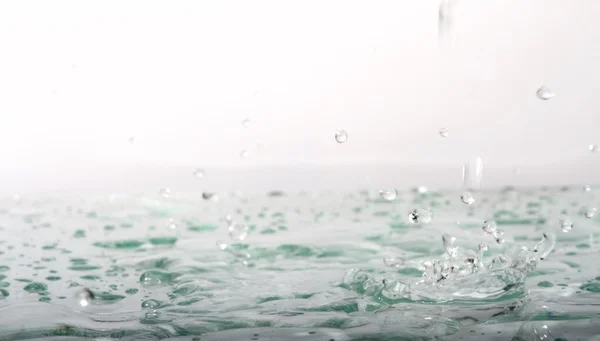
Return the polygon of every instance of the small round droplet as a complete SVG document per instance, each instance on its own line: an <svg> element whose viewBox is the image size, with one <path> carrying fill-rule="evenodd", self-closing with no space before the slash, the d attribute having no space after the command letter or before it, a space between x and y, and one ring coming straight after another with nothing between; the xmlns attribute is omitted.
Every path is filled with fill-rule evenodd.
<svg viewBox="0 0 600 341"><path fill-rule="evenodd" d="M228 246L229 245L219 240L216 243L217 247L221 250L223 250L227 249Z"/></svg>
<svg viewBox="0 0 600 341"><path fill-rule="evenodd" d="M537 97L542 100L548 100L554 97L555 95L552 91L545 86L543 86L539 88L536 93Z"/></svg>
<svg viewBox="0 0 600 341"><path fill-rule="evenodd" d="M559 223L562 231L566 233L567 232L571 231L573 227L573 221L567 217L563 217L559 219Z"/></svg>
<svg viewBox="0 0 600 341"><path fill-rule="evenodd" d="M250 119L248 118L244 119L242 122L242 126L248 128L250 125Z"/></svg>
<svg viewBox="0 0 600 341"><path fill-rule="evenodd" d="M588 208L584 215L585 215L585 217L589 219L593 218L596 214L597 209L592 207L593 208Z"/></svg>
<svg viewBox="0 0 600 341"><path fill-rule="evenodd" d="M240 157L243 159L247 158L247 156L248 158L250 154L249 153L247 150L242 150L240 153Z"/></svg>
<svg viewBox="0 0 600 341"><path fill-rule="evenodd" d="M484 222L482 227L483 231L489 234L491 234L495 233L497 229L497 223L496 225L495 221L489 220L484 221Z"/></svg>
<svg viewBox="0 0 600 341"><path fill-rule="evenodd" d="M391 188L391 189L380 190L379 192L380 196L383 200L390 201L392 201L396 199L397 195L397 191L395 188Z"/></svg>
<svg viewBox="0 0 600 341"><path fill-rule="evenodd" d="M168 199L169 198L171 194L171 190L168 188L161 188L159 191L160 196L166 199Z"/></svg>
<svg viewBox="0 0 600 341"><path fill-rule="evenodd" d="M76 296L76 300L78 304L82 307L86 307L91 304L91 302L95 297L95 296L92 291L86 288L84 288L77 292Z"/></svg>
<svg viewBox="0 0 600 341"><path fill-rule="evenodd" d="M593 152L597 152L599 148L599 146L595 144L590 144L588 147L589 151Z"/></svg>
<svg viewBox="0 0 600 341"><path fill-rule="evenodd" d="M443 128L439 130L439 135L444 138L448 137L449 133L447 129L445 128Z"/></svg>
<svg viewBox="0 0 600 341"><path fill-rule="evenodd" d="M583 189L585 192L590 192L591 190L591 186L589 185L585 185L584 184Z"/></svg>
<svg viewBox="0 0 600 341"><path fill-rule="evenodd" d="M461 196L461 201L466 204L468 205L472 205L475 201L475 199L472 193L468 191L465 191Z"/></svg>
<svg viewBox="0 0 600 341"><path fill-rule="evenodd" d="M335 139L338 143L342 143L346 142L348 138L348 134L347 133L345 130L342 129L335 132Z"/></svg>
<svg viewBox="0 0 600 341"><path fill-rule="evenodd" d="M199 178L199 179L204 178L205 174L204 170L199 168L196 168L193 173L194 177Z"/></svg>
<svg viewBox="0 0 600 341"><path fill-rule="evenodd" d="M386 266L390 267L397 268L401 267L404 263L405 262L401 259L396 257L389 256L387 256L383 258L383 262Z"/></svg>
<svg viewBox="0 0 600 341"><path fill-rule="evenodd" d="M432 221L433 216L433 212L430 211L426 209L416 209L409 213L409 219L412 223L417 224L426 224Z"/></svg>
<svg viewBox="0 0 600 341"><path fill-rule="evenodd" d="M493 236L498 244L503 244L505 241L503 237L505 231L498 229L493 233Z"/></svg>
<svg viewBox="0 0 600 341"><path fill-rule="evenodd" d="M248 228L246 225L237 223L230 226L229 227L229 235L232 240L237 241L241 241L245 239L248 233Z"/></svg>
<svg viewBox="0 0 600 341"><path fill-rule="evenodd" d="M484 244L485 243L480 243L478 247L481 252L485 252L489 250L488 245Z"/></svg>

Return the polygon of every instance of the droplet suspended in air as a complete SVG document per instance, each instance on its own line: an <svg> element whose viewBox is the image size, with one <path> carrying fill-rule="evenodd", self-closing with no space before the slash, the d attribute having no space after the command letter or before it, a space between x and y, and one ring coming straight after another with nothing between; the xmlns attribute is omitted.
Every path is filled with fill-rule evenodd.
<svg viewBox="0 0 600 341"><path fill-rule="evenodd" d="M205 173L203 169L198 168L196 169L195 169L193 173L194 177L199 178L203 178L205 175Z"/></svg>
<svg viewBox="0 0 600 341"><path fill-rule="evenodd" d="M169 198L171 194L171 190L168 188L161 188L159 191L160 196L166 199L168 199Z"/></svg>
<svg viewBox="0 0 600 341"><path fill-rule="evenodd" d="M96 297L95 296L92 291L86 288L79 290L76 294L76 300L78 304L82 307L86 307L91 304L92 300Z"/></svg>
<svg viewBox="0 0 600 341"><path fill-rule="evenodd" d="M397 192L396 188L392 188L390 189L380 190L379 193L381 198L387 201L391 201L395 200L397 196Z"/></svg>
<svg viewBox="0 0 600 341"><path fill-rule="evenodd" d="M347 133L345 130L342 129L335 132L335 139L338 143L342 143L346 142L348 138L348 134Z"/></svg>
<svg viewBox="0 0 600 341"><path fill-rule="evenodd" d="M447 129L445 128L443 128L439 130L439 135L444 138L448 137L449 133Z"/></svg>
<svg viewBox="0 0 600 341"><path fill-rule="evenodd" d="M228 244L223 242L219 240L216 243L217 247L221 250L223 250L227 249L228 245Z"/></svg>
<svg viewBox="0 0 600 341"><path fill-rule="evenodd" d="M236 223L229 226L229 236L232 240L237 241L243 241L247 236L248 232L248 228L245 224Z"/></svg>
<svg viewBox="0 0 600 341"><path fill-rule="evenodd" d="M494 240L495 239L498 244L503 244L505 241L503 237L505 231L498 229L493 233Z"/></svg>
<svg viewBox="0 0 600 341"><path fill-rule="evenodd" d="M250 125L250 120L249 118L245 118L242 122L242 126L248 128Z"/></svg>
<svg viewBox="0 0 600 341"><path fill-rule="evenodd" d="M588 208L584 215L585 215L585 217L589 219L593 218L596 214L597 209L592 207L593 208Z"/></svg>
<svg viewBox="0 0 600 341"><path fill-rule="evenodd" d="M465 191L467 192L462 193L461 197L461 201L466 204L468 205L472 205L475 201L475 199L473 195L470 191Z"/></svg>
<svg viewBox="0 0 600 341"><path fill-rule="evenodd" d="M566 233L567 232L571 231L573 227L573 221L567 217L561 217L559 220L559 224L560 226L562 231Z"/></svg>
<svg viewBox="0 0 600 341"><path fill-rule="evenodd" d="M589 151L593 152L597 152L599 148L599 146L595 144L590 144L588 147Z"/></svg>
<svg viewBox="0 0 600 341"><path fill-rule="evenodd" d="M485 252L489 250L488 245L484 244L485 243L480 243L478 247L478 248L481 252Z"/></svg>
<svg viewBox="0 0 600 341"><path fill-rule="evenodd" d="M249 157L250 154L249 153L247 150L242 150L240 153L240 158L244 159L248 157Z"/></svg>
<svg viewBox="0 0 600 341"><path fill-rule="evenodd" d="M491 220L488 220L484 221L482 228L485 233L491 234L495 233L497 229L497 225L495 221Z"/></svg>
<svg viewBox="0 0 600 341"><path fill-rule="evenodd" d="M417 224L426 224L431 222L433 217L433 212L429 210L425 209L415 209L409 213L409 219L412 223Z"/></svg>
<svg viewBox="0 0 600 341"><path fill-rule="evenodd" d="M536 93L537 97L542 100L548 100L556 96L555 95L550 89L549 89L545 86L543 86L539 88Z"/></svg>

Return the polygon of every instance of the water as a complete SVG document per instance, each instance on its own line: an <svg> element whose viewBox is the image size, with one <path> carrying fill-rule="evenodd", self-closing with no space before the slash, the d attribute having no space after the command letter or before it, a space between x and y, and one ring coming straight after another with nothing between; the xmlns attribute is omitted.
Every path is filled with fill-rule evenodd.
<svg viewBox="0 0 600 341"><path fill-rule="evenodd" d="M517 336L527 340L549 330L553 339L586 340L599 333L600 275L595 259L600 248L598 217L585 218L586 206L598 199L595 188L586 193L580 187L554 188L491 191L479 190L477 204L467 206L459 200L461 191L399 191L394 201L383 200L377 191L260 194L253 195L218 193L220 201L203 200L203 196L178 194L165 201L151 192L150 196L72 197L21 197L20 202L7 198L0 200L0 316L0 340L118 338L126 340L158 340L167 338L213 340L424 340L508 340ZM244 240L229 239L230 226L247 226ZM568 233L561 232L560 215L568 216L576 227ZM415 211L429 223L413 224L408 214ZM163 227L170 218L178 222L175 230Z"/></svg>
<svg viewBox="0 0 600 341"><path fill-rule="evenodd" d="M445 138L449 136L449 133L447 129L445 128L443 128L438 131L440 132L438 132L441 137Z"/></svg>
<svg viewBox="0 0 600 341"><path fill-rule="evenodd" d="M541 86L536 92L537 97L542 100L548 100L554 97L555 97L555 95L550 89L545 86Z"/></svg>
<svg viewBox="0 0 600 341"><path fill-rule="evenodd" d="M348 135L346 131L342 129L335 132L335 138L336 142L341 143L343 143L347 141L348 137Z"/></svg>

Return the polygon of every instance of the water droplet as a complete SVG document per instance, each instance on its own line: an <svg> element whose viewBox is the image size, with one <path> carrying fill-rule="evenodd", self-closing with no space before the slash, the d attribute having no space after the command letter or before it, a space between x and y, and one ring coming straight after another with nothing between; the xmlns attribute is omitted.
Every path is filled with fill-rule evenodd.
<svg viewBox="0 0 600 341"><path fill-rule="evenodd" d="M242 150L240 153L240 157L243 159L247 158L247 156L248 158L250 154L249 153L247 150Z"/></svg>
<svg viewBox="0 0 600 341"><path fill-rule="evenodd" d="M169 218L167 222L167 228L171 230L176 230L177 228L177 224L174 218Z"/></svg>
<svg viewBox="0 0 600 341"><path fill-rule="evenodd" d="M146 311L145 318L148 319L155 319L159 318L160 314L160 312L155 310L147 312Z"/></svg>
<svg viewBox="0 0 600 341"><path fill-rule="evenodd" d="M449 133L447 129L445 128L443 128L439 130L439 134L440 136L445 138L448 137Z"/></svg>
<svg viewBox="0 0 600 341"><path fill-rule="evenodd" d="M584 184L583 189L585 192L590 192L591 190L591 186L589 185L585 185Z"/></svg>
<svg viewBox="0 0 600 341"><path fill-rule="evenodd" d="M485 233L491 234L495 233L497 229L497 225L495 221L489 220L485 220L487 221L484 221L482 228Z"/></svg>
<svg viewBox="0 0 600 341"><path fill-rule="evenodd" d="M397 268L401 267L404 263L405 262L401 259L396 257L391 256L387 256L383 258L383 262L386 266L391 267Z"/></svg>
<svg viewBox="0 0 600 341"><path fill-rule="evenodd" d="M554 339L550 330L548 326L544 324L544 325L541 326L533 329L533 331L536 336L536 340L541 340L539 341L545 340L549 340L547 341L554 340Z"/></svg>
<svg viewBox="0 0 600 341"><path fill-rule="evenodd" d="M223 250L227 249L228 246L229 245L219 240L216 243L217 247L221 250Z"/></svg>
<svg viewBox="0 0 600 341"><path fill-rule="evenodd" d="M144 287L148 287L157 286L164 284L168 284L172 279L171 273L161 271L157 270L151 270L145 272L141 275L139 280L140 284Z"/></svg>
<svg viewBox="0 0 600 341"><path fill-rule="evenodd" d="M599 148L598 145L594 144L590 144L588 147L589 151L593 152L597 152Z"/></svg>
<svg viewBox="0 0 600 341"><path fill-rule="evenodd" d="M562 231L566 233L567 232L571 231L573 227L573 221L567 217L562 217L559 219L559 223Z"/></svg>
<svg viewBox="0 0 600 341"><path fill-rule="evenodd" d="M205 175L205 173L203 169L198 168L196 169L195 169L193 173L194 177L199 178L203 178Z"/></svg>
<svg viewBox="0 0 600 341"><path fill-rule="evenodd" d="M493 236L495 239L497 244L503 244L505 241L503 237L504 233L504 231L499 229L498 228L495 232L494 230Z"/></svg>
<svg viewBox="0 0 600 341"><path fill-rule="evenodd" d="M444 248L447 253L451 258L455 257L457 253L457 249L454 245L455 241L456 241L456 237L453 236L446 233L442 235L442 239L444 247Z"/></svg>
<svg viewBox="0 0 600 341"><path fill-rule="evenodd" d="M485 243L480 243L478 247L481 252L485 252L489 250L488 245L484 244Z"/></svg>
<svg viewBox="0 0 600 341"><path fill-rule="evenodd" d="M143 301L141 305L142 309L151 309L153 310L159 307L160 306L160 302L156 300L152 299L148 299L150 300Z"/></svg>
<svg viewBox="0 0 600 341"><path fill-rule="evenodd" d="M428 192L428 188L424 186L418 186L417 188L417 192L421 194L424 194Z"/></svg>
<svg viewBox="0 0 600 341"><path fill-rule="evenodd" d="M130 144L134 144L136 140L137 139L133 136L131 136L128 138L128 141Z"/></svg>
<svg viewBox="0 0 600 341"><path fill-rule="evenodd" d="M86 288L85 288L81 290L79 290L76 294L76 300L78 304L82 307L86 307L91 304L92 300L96 297L95 296L92 291Z"/></svg>
<svg viewBox="0 0 600 341"><path fill-rule="evenodd" d="M335 140L339 143L343 143L347 141L348 137L348 135L346 131L342 129L335 132Z"/></svg>
<svg viewBox="0 0 600 341"><path fill-rule="evenodd" d="M483 165L481 157L476 157L467 162L463 167L463 175L462 173L463 181L463 187L467 189L476 189L480 188L481 184Z"/></svg>
<svg viewBox="0 0 600 341"><path fill-rule="evenodd" d="M466 204L469 205L473 204L475 201L475 199L472 193L468 191L465 191L461 196L461 201Z"/></svg>
<svg viewBox="0 0 600 341"><path fill-rule="evenodd" d="M585 213L585 217L588 218L593 218L595 216L597 209L595 208L588 208L588 209Z"/></svg>
<svg viewBox="0 0 600 341"><path fill-rule="evenodd" d="M433 216L433 212L430 211L426 209L416 209L409 213L409 219L412 223L417 224L426 224L432 221Z"/></svg>
<svg viewBox="0 0 600 341"><path fill-rule="evenodd" d="M537 97L542 100L546 100L550 99L556 95L549 89L545 86L543 86L539 88L536 93Z"/></svg>
<svg viewBox="0 0 600 341"><path fill-rule="evenodd" d="M232 215L228 214L224 217L224 219L228 227L232 225L234 221Z"/></svg>
<svg viewBox="0 0 600 341"><path fill-rule="evenodd" d="M245 239L248 233L248 228L247 226L243 224L236 223L230 226L229 227L229 235L232 240L237 241L241 241Z"/></svg>
<svg viewBox="0 0 600 341"><path fill-rule="evenodd" d="M548 256L555 246L556 242L556 235L553 233L548 232L544 232L542 235L543 237L541 241L536 244L534 248L534 252L538 253L541 260L543 260Z"/></svg>
<svg viewBox="0 0 600 341"><path fill-rule="evenodd" d="M397 195L398 194L396 189L394 188L390 189L380 190L379 193L381 198L387 201L392 201L396 199Z"/></svg>
<svg viewBox="0 0 600 341"><path fill-rule="evenodd" d="M250 119L248 118L244 119L242 122L242 126L248 128L250 124Z"/></svg>
<svg viewBox="0 0 600 341"><path fill-rule="evenodd" d="M171 194L171 190L168 188L161 188L159 191L160 196L166 199L168 199L169 198Z"/></svg>
<svg viewBox="0 0 600 341"><path fill-rule="evenodd" d="M204 192L202 194L202 198L205 200L209 200L215 195L214 193Z"/></svg>

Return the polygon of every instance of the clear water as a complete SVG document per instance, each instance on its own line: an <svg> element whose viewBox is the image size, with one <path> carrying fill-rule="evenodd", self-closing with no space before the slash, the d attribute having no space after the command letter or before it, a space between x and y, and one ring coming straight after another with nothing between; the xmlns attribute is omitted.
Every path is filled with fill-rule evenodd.
<svg viewBox="0 0 600 341"><path fill-rule="evenodd" d="M170 193L168 199L160 196L62 197L3 199L0 212L0 340L43 339L65 340L94 339L153 340L172 338L183 340L506 340L596 340L600 332L600 270L598 266L599 236L598 215L586 219L585 213L598 202L595 188L572 187L523 190L474 191L475 203L466 206L461 200L462 190L435 192L401 190L393 201L382 199L378 190L343 193L286 193L275 191L263 195L219 194L216 200ZM413 224L408 213L416 209L432 210L434 216L428 224ZM241 242L229 238L231 221L248 227L248 234ZM503 233L504 243L497 243L497 236L482 230L484 220L494 220ZM533 251L544 233L557 235L553 250L542 243ZM83 288L89 288L96 296L86 307L80 304ZM574 223L569 233L562 232L561 219L567 217Z"/></svg>

